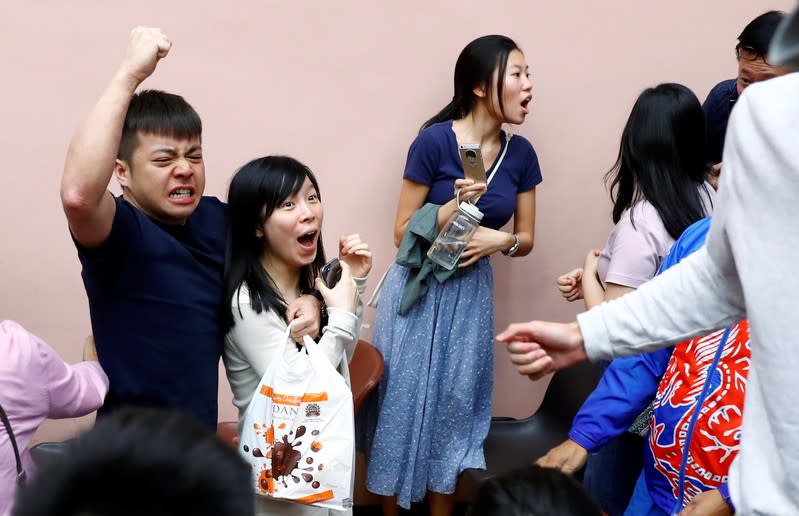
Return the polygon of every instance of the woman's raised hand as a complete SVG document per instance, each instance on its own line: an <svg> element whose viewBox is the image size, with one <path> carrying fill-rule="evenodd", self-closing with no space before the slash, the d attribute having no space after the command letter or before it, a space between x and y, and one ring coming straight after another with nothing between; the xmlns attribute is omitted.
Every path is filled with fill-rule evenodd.
<svg viewBox="0 0 799 516"><path fill-rule="evenodd" d="M359 295L358 289L353 277L352 270L349 264L341 259L341 277L337 284L331 289L327 287L322 279L317 277L315 281L315 287L321 293L328 308L337 308L348 311L352 313L356 312Z"/></svg>
<svg viewBox="0 0 799 516"><path fill-rule="evenodd" d="M339 257L340 261L348 264L351 270L352 276L356 278L366 278L371 270L372 264L372 254L367 243L362 241L359 234L352 234L339 237Z"/></svg>

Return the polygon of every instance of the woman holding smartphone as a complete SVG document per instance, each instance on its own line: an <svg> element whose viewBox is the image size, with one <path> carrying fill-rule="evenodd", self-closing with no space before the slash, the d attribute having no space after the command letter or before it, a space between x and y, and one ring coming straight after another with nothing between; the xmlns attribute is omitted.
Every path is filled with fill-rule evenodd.
<svg viewBox="0 0 799 516"><path fill-rule="evenodd" d="M360 329L362 314L361 297L372 262L370 249L357 234L343 237L339 241L340 279L333 289L328 288L318 276L325 259L321 236L323 209L317 181L310 169L293 158L281 156L268 156L251 161L238 170L231 181L228 196L229 213L225 276L224 281L226 309L224 314L227 331L223 360L241 421L261 378L272 360L284 349L288 305L316 287L326 302L328 319L319 341L320 349L349 382L348 363L352 356ZM326 515L332 512L325 509L258 497L256 504L256 515Z"/></svg>
<svg viewBox="0 0 799 516"><path fill-rule="evenodd" d="M430 240L457 209L457 200L474 202L484 215L481 225L464 250L456 272L442 280L441 269L421 279L419 273L431 265L414 266L392 265L383 283L373 339L385 359L385 373L376 394L378 403L373 434L369 430L367 489L384 497L384 514L398 514L398 505L406 508L427 496L432 515L450 515L458 476L466 468L486 468L482 445L490 425L493 375L493 280L489 257L500 252L512 256L526 256L533 248L535 217L535 186L542 181L537 157L529 141L502 131L502 123L521 124L526 118L532 90L524 55L510 38L494 35L477 38L464 48L455 65L453 101L425 123L408 153L394 231L395 243L400 248L399 263L408 258L401 256L425 226ZM463 144L479 144L487 176L486 183L465 179L458 146ZM513 217L513 232L499 230Z"/></svg>

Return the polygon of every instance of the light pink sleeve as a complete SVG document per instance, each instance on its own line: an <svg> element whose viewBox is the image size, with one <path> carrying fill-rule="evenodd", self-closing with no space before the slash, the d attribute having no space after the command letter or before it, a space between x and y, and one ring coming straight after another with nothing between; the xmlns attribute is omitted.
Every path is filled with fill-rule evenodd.
<svg viewBox="0 0 799 516"><path fill-rule="evenodd" d="M615 230L615 238L608 250L610 261L604 283L612 283L627 287L637 288L654 277L671 242L667 232L652 227L644 216L636 216L634 226L627 212L619 221ZM666 238L670 242L663 242Z"/></svg>
<svg viewBox="0 0 799 516"><path fill-rule="evenodd" d="M97 361L89 361L71 365L65 363L50 346L34 336L33 337L36 346L41 370L40 378L49 398L49 409L48 418L61 418L82 416L96 410L101 406L108 391L109 380Z"/></svg>

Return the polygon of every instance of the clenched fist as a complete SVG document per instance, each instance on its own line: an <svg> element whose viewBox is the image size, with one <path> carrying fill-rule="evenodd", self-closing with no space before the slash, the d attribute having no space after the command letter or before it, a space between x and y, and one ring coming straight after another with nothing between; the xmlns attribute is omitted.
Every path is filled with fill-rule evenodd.
<svg viewBox="0 0 799 516"><path fill-rule="evenodd" d="M173 43L158 28L136 27L131 32L125 58L120 68L120 72L141 83L154 72L158 61L167 55Z"/></svg>

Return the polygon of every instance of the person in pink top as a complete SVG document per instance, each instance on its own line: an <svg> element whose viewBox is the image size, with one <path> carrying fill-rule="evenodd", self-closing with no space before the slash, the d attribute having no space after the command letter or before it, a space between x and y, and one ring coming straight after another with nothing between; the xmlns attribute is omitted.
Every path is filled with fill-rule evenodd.
<svg viewBox="0 0 799 516"><path fill-rule="evenodd" d="M6 319L0 323L0 391L0 403L8 418L20 454L23 467L29 472L32 464L27 447L39 426L48 418L62 418L82 416L95 410L101 406L108 390L108 379L97 361L92 340L88 341L84 351L84 362L73 365L66 364L50 346L15 322ZM0 424L0 515L7 516L10 512L17 485L17 464L11 440L5 425Z"/></svg>
<svg viewBox="0 0 799 516"><path fill-rule="evenodd" d="M593 249L586 256L583 266L558 277L558 288L568 301L583 299L586 310L637 289L654 277L673 243L687 227L711 213L715 191L706 180L705 145L705 120L700 101L691 90L680 84L664 83L643 91L634 104L623 131L617 161L605 177L611 192L614 226L602 251ZM648 429L648 411L640 416L629 430L598 448L588 457L583 482L609 516L619 516L625 512L643 464L644 436ZM542 458L540 465L556 468L588 452L570 438Z"/></svg>

